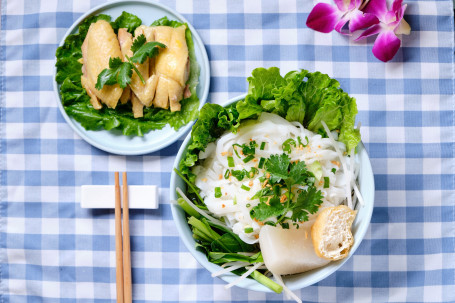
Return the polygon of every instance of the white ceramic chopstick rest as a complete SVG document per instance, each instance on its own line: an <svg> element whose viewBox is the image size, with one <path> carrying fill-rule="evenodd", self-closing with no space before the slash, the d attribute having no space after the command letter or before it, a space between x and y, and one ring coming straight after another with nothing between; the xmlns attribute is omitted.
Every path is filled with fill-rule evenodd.
<svg viewBox="0 0 455 303"><path fill-rule="evenodd" d="M115 209L115 185L83 185L81 188L81 208ZM151 185L146 186L144 185L128 185L129 203L129 209L157 209L159 205L159 195L157 186Z"/></svg>

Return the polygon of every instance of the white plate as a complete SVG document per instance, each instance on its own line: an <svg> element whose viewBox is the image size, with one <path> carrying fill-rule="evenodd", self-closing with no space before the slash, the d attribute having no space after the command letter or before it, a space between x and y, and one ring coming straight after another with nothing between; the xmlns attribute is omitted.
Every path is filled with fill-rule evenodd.
<svg viewBox="0 0 455 303"><path fill-rule="evenodd" d="M63 107L59 91L59 86L55 80L56 69L54 69L54 91L57 97L59 109L64 118L77 134L82 137L85 141L98 148L107 152L123 155L138 155L150 153L161 149L173 143L180 137L190 129L194 121L187 124L176 131L167 124L162 130L150 131L142 137L134 136L125 136L118 130L105 131L107 130L89 131L85 130L77 121L67 115ZM196 57L200 70L199 83L197 87L197 92L200 102L200 109L206 101L209 92L210 76L210 70L209 63L206 51L201 39L193 27L183 16L171 9L159 3L139 0L132 1L116 1L103 4L92 9L78 19L66 33L59 46L63 45L65 40L68 35L76 33L79 25L84 19L91 15L106 14L111 16L114 21L124 10L139 17L145 25L149 25L156 20L166 16L171 20L177 20L184 23L188 23L193 38Z"/></svg>

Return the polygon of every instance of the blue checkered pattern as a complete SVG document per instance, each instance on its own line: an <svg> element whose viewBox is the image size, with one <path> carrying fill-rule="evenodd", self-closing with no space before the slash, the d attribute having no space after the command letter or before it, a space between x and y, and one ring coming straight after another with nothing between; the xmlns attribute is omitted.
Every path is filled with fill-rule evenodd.
<svg viewBox="0 0 455 303"><path fill-rule="evenodd" d="M339 34L320 34L308 29L304 24L313 4L309 1L181 1L163 1L183 14L196 28L206 45L211 63L211 102L221 103L247 90L246 78L256 66L278 66L284 71L299 68L322 71L340 80L342 87L357 99L362 137L371 157L376 183L375 207L370 228L355 255L338 271L319 283L296 292L305 302L455 302L455 205L454 44L453 1L407 1L408 9L405 18L412 27L412 35L403 37L403 46L392 62L385 64L375 59L371 51L374 38L357 43ZM115 298L115 248L113 211L81 209L78 203L79 187L84 184L113 184L114 171L129 171L129 184L152 184L160 186L161 207L157 210L131 210L131 236L134 296L136 302L169 301L207 302L212 301L284 302L284 296L252 292L237 288L225 290L222 280L212 278L190 255L179 238L170 214L169 193L170 168L182 141L150 155L131 157L110 155L91 146L74 134L60 114L52 90L52 73L55 49L66 31L79 16L102 1L24 0L3 0L1 10L0 61L1 66L0 159L1 170L0 239L0 302L113 302Z"/></svg>

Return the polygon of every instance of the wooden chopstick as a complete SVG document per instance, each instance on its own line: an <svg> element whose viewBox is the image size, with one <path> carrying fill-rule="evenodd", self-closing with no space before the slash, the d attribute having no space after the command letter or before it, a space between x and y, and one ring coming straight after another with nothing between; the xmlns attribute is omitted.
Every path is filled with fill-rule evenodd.
<svg viewBox="0 0 455 303"><path fill-rule="evenodd" d="M123 276L123 257L122 232L121 209L120 191L119 180L119 173L115 171L115 228L116 250L116 279L117 299L117 303L123 303L124 295L124 290L123 283L124 285Z"/></svg>
<svg viewBox="0 0 455 303"><path fill-rule="evenodd" d="M124 303L132 303L132 291L131 266L130 243L129 218L129 203L128 198L127 177L126 172L123 172L123 180L122 184L123 188L123 258L124 296Z"/></svg>

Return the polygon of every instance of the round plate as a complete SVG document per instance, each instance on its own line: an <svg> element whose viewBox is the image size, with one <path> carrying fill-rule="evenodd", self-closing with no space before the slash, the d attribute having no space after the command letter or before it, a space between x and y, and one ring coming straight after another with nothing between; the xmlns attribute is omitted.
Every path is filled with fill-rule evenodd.
<svg viewBox="0 0 455 303"><path fill-rule="evenodd" d="M359 180L359 189L363 197L365 204L363 207L357 206L358 212L351 229L354 236L354 244L351 248L348 257L338 261L333 261L326 265L303 273L283 276L283 279L287 287L292 290L300 289L316 283L320 281L336 271L355 253L366 233L370 222L373 210L375 188L374 181L374 177L370 161L364 145L361 142L357 148L356 160L360 163ZM181 207L174 203L171 203L171 212L181 238L186 247L197 261L204 267L212 273L219 271L221 267L208 261L207 256L202 252L195 248L195 241L190 227L187 222L185 213ZM176 188L185 188L185 182L172 170L170 185L170 200L177 200ZM271 290L263 285L252 279L245 279L236 285L236 286L250 290L266 292L271 292ZM180 160L186 153L188 145L191 143L191 134L188 134L180 148L174 163L174 168L178 169ZM220 275L221 279L229 283L233 281L239 277L231 273ZM245 98L245 94L227 101L226 106Z"/></svg>
<svg viewBox="0 0 455 303"><path fill-rule="evenodd" d="M107 130L89 131L85 130L77 121L67 115L63 107L59 91L59 86L55 80L56 69L54 69L54 91L57 97L59 109L66 121L78 135L82 137L88 143L104 151L121 155L138 155L150 153L161 149L173 143L180 137L190 129L194 121L187 124L176 131L167 124L162 130L150 131L142 137L134 136L125 136L118 130L105 131ZM183 16L171 9L161 4L147 1L136 0L134 1L117 1L111 2L95 7L79 18L66 33L59 45L62 46L67 36L76 33L79 25L84 19L91 15L105 14L110 15L114 21L124 10L137 16L147 25L156 20L166 16L171 20L177 20L183 23L187 23L192 34L197 62L200 67L199 83L197 87L197 92L200 102L200 109L207 99L210 81L210 70L209 63L206 51L201 39L193 27Z"/></svg>

